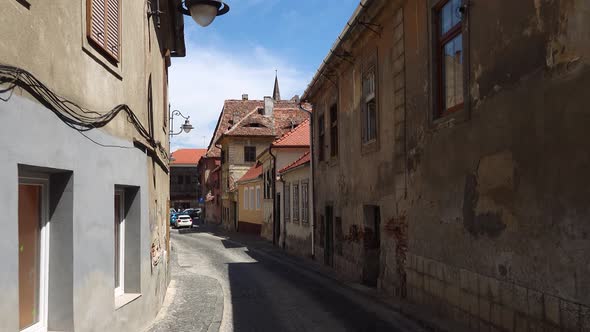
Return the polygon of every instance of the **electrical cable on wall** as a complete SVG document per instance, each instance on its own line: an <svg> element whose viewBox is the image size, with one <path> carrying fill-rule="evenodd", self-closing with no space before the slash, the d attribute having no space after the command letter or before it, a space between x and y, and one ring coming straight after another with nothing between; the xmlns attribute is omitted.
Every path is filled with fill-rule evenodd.
<svg viewBox="0 0 590 332"><path fill-rule="evenodd" d="M81 133L94 143L104 147L121 147L100 144L83 134L84 132L103 127L109 123L121 112L126 113L128 122L132 124L141 137L146 140L151 147L158 150L167 160L168 154L165 148L158 142L156 142L149 132L142 124L136 114L130 109L128 105L122 104L118 105L108 112L103 114L93 111L88 110L68 100L57 95L53 92L29 72L23 69L11 66L0 64L0 84L8 84L8 88L0 89L0 94L10 92L9 96L5 98L0 97L1 100L8 101L11 97L15 88L20 87L26 91L43 105L49 109L63 122L71 128Z"/></svg>

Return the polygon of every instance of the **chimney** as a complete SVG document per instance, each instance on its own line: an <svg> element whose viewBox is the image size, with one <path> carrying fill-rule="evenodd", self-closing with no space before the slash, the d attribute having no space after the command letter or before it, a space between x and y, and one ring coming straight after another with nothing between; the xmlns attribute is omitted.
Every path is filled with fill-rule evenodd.
<svg viewBox="0 0 590 332"><path fill-rule="evenodd" d="M249 98L248 94L242 94L242 99L243 101L247 101Z"/></svg>
<svg viewBox="0 0 590 332"><path fill-rule="evenodd" d="M264 99L264 116L265 116L269 117L273 115L274 106L274 102L273 98L269 96L265 96Z"/></svg>

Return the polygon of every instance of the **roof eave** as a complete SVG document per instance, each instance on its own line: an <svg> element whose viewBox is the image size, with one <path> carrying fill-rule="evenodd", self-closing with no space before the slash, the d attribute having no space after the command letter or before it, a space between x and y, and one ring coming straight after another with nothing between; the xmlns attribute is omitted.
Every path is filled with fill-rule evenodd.
<svg viewBox="0 0 590 332"><path fill-rule="evenodd" d="M309 161L304 162L304 163L291 168L288 168L284 170L279 171L279 174L283 175L294 171L309 165L310 163L310 161Z"/></svg>

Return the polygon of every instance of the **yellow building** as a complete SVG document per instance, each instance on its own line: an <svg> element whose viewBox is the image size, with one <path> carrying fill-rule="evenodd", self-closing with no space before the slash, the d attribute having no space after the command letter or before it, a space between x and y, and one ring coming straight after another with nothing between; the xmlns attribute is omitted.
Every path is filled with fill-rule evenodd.
<svg viewBox="0 0 590 332"><path fill-rule="evenodd" d="M236 182L238 190L238 231L241 232L260 234L263 221L263 213L261 199L263 182L262 171L262 164L256 163L241 179Z"/></svg>

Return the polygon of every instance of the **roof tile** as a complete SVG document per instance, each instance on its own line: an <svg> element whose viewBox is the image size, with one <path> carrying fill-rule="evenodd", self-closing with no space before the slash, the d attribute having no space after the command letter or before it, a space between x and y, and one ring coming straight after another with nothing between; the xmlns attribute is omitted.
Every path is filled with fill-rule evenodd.
<svg viewBox="0 0 590 332"><path fill-rule="evenodd" d="M310 151L307 151L300 157L296 160L294 162L278 171L279 174L285 173L298 167L310 162L311 158L311 156Z"/></svg>
<svg viewBox="0 0 590 332"><path fill-rule="evenodd" d="M182 165L193 164L196 166L201 158L207 153L207 149L180 149L173 152L172 155L173 160L170 165Z"/></svg>

